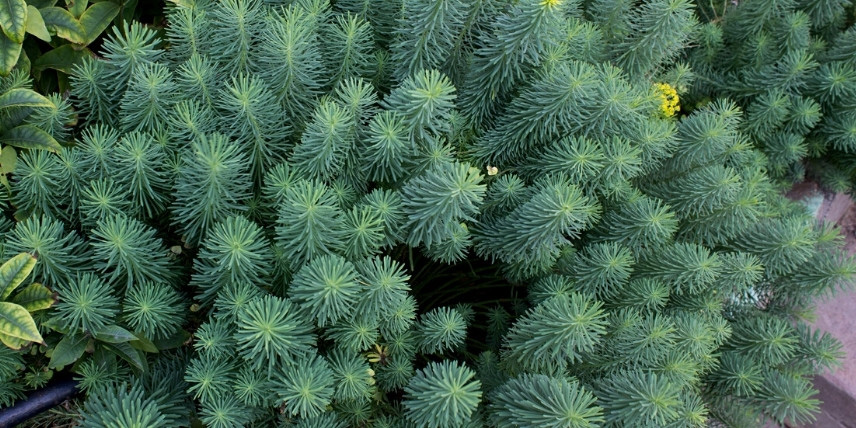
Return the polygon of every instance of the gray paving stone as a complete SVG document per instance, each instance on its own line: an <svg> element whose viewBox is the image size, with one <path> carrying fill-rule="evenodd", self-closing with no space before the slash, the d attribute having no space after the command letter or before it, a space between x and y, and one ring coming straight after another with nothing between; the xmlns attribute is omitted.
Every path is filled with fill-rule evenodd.
<svg viewBox="0 0 856 428"><path fill-rule="evenodd" d="M826 373L816 378L814 384L819 392L818 398L822 401L821 412L815 423L807 426L815 428L856 428L856 288L839 291L835 296L816 299L814 312L816 316L813 327L830 333L841 341L846 354L841 367L831 373ZM815 214L818 219L838 224L845 238L846 249L850 255L856 254L856 206L848 195L823 193L815 183L802 183L794 187L788 195L792 199L802 201Z"/></svg>

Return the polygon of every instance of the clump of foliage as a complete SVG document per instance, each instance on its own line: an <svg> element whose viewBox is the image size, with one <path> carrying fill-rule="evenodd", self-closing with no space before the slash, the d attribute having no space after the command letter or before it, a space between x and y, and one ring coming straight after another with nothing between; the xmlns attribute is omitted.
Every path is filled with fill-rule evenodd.
<svg viewBox="0 0 856 428"><path fill-rule="evenodd" d="M62 148L57 140L64 140L68 134L67 125L71 122L72 108L68 102L54 95L46 97L32 90L32 82L26 74L20 70L16 70L10 74L0 77L0 145L0 183L4 186L0 191L3 199L8 199L10 186L8 178L10 174L16 171L18 160L18 149L57 152ZM23 190L26 199L23 203L39 204L45 202L43 193L27 195L27 192L41 193L43 187L50 187L54 184L44 181L43 171L30 162L21 164L20 174L29 174L33 177L32 188Z"/></svg>
<svg viewBox="0 0 856 428"><path fill-rule="evenodd" d="M65 92L69 90L68 77L73 67L94 54L89 46L98 45L112 24L119 24L136 16L144 17L145 13L136 8L138 1L110 0L46 0L9 0L0 5L0 75L7 76L13 69L31 74L41 92ZM160 10L159 6L151 9Z"/></svg>
<svg viewBox="0 0 856 428"><path fill-rule="evenodd" d="M709 47L732 26L768 34L770 43L787 39L767 25L782 16L798 23L810 4L746 2L716 21L689 0L592 0L453 1L197 0L170 5L163 35L137 22L118 27L104 43L100 57L84 59L73 71L70 94L82 118L74 143L56 153L28 151L21 158L32 173L13 175L9 213L18 210L20 222L3 222L4 251L40 254L38 275L59 299L43 318L43 343L31 364L35 370L71 370L87 394L80 418L88 426L205 426L648 427L758 426L765 420L798 424L812 420L820 405L809 379L837 364L842 345L830 335L809 329L804 318L812 299L850 283L856 268L834 228L818 224L804 208L783 198L775 184L784 175L762 134L786 124L759 119L756 101L772 103L806 87L776 60L736 76L747 90L762 91L773 72L782 87L756 97L716 87L711 78L724 63ZM3 349L4 391L21 391L22 354ZM823 25L843 26L852 7L842 2ZM846 46L849 31L832 36L827 52Z"/></svg>
<svg viewBox="0 0 856 428"><path fill-rule="evenodd" d="M37 283L32 283L20 290L17 290L31 273L36 264L36 259L32 254L21 253L7 261L0 267L0 318L0 340L3 344L12 349L19 349L25 344L31 342L42 343L43 339L30 312L40 311L49 308L54 302L53 295L44 285Z"/></svg>
<svg viewBox="0 0 856 428"><path fill-rule="evenodd" d="M15 351L30 343L43 343L44 341L33 317L33 313L42 311L50 307L54 302L53 293L43 285L35 282L19 289L35 267L37 260L32 254L20 253L0 265L0 342L6 346L0 347L0 364L3 368L0 372L0 404L8 406L18 399L22 398L25 385L16 382L19 373L25 366L23 355ZM40 386L44 383L39 381L42 373L31 371L24 376L26 386ZM49 373L47 379L51 378Z"/></svg>
<svg viewBox="0 0 856 428"><path fill-rule="evenodd" d="M738 6L700 6L700 14L705 21L698 31L699 46L687 58L687 63L697 77L689 89L689 96L699 101L714 97L730 97L746 112L746 120L742 126L744 135L766 154L768 171L772 178L787 183L800 180L807 174L834 191L851 192L856 182L856 120L853 99L856 92L856 61L853 54L856 31L853 26L853 7L851 1L793 1L761 0Z"/></svg>

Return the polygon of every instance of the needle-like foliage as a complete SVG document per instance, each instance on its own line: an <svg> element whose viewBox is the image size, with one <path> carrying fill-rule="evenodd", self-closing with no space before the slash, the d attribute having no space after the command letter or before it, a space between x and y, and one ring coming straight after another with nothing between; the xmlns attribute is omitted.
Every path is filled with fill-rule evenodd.
<svg viewBox="0 0 856 428"><path fill-rule="evenodd" d="M329 404L334 391L334 376L329 364L317 355L313 355L303 359L297 364L286 367L279 376L279 381L275 389L286 412L291 415L300 415L304 417L311 417L319 415L326 410L326 406Z"/></svg>
<svg viewBox="0 0 856 428"><path fill-rule="evenodd" d="M155 339L161 339L169 337L181 327L185 313L184 302L181 296L172 288L165 284L139 283L129 288L126 292L123 308L123 316L130 326L148 338Z"/></svg>
<svg viewBox="0 0 856 428"><path fill-rule="evenodd" d="M110 168L113 171L128 171L127 174L115 176L122 188L128 192L130 201L134 207L138 207L146 218L152 218L159 214L166 208L169 197L168 193L172 182L171 177L165 166L167 160L165 150L155 139L153 135L139 132L132 132L123 136L115 148Z"/></svg>
<svg viewBox="0 0 856 428"><path fill-rule="evenodd" d="M5 257L10 257L22 252L26 252L38 255L39 261L33 269L33 276L40 278L47 286L52 286L71 281L78 273L91 266L88 260L91 254L86 243L81 240L79 235L71 230L66 231L66 226L61 222L48 216L33 216L17 224L4 238L4 247Z"/></svg>
<svg viewBox="0 0 856 428"><path fill-rule="evenodd" d="M417 426L426 427L448 427L459 426L466 422L475 410L482 393L480 388L481 384L478 380L472 379L476 376L472 370L456 361L445 360L439 363L431 363L424 369L417 372L405 389L405 398L404 402L405 414L408 420Z"/></svg>
<svg viewBox="0 0 856 428"><path fill-rule="evenodd" d="M592 427L603 421L602 410L594 404L596 400L592 394L576 382L570 382L561 378L553 378L542 375L524 375L508 381L492 393L490 411L494 423L499 427L534 426L572 428Z"/></svg>
<svg viewBox="0 0 856 428"><path fill-rule="evenodd" d="M68 9L35 6L52 36L72 41L36 59L28 41L14 71L0 80L0 249L4 255L32 254L34 283L13 294L19 274L0 272L9 282L1 302L0 340L16 345L14 321L29 313L45 343L0 356L0 403L7 406L69 366L85 392L81 423L88 426L494 427L693 427L807 423L819 408L811 379L840 360L842 343L805 323L813 300L853 285L856 261L844 253L841 234L780 193L804 178L845 193L856 183L856 32L849 0L757 0L723 3L688 0L185 0L171 2L151 25L135 22L128 4L113 18L113 2L69 2ZM94 21L119 23L95 41L86 33ZM29 89L53 86L56 67L63 94L39 95ZM26 30L41 33L35 9L29 8ZM3 23L4 36L14 41L17 29Z"/></svg>
<svg viewBox="0 0 856 428"><path fill-rule="evenodd" d="M303 315L298 312L298 308L290 301L272 296L264 296L252 300L238 313L237 330L235 337L239 349L244 359L256 369L264 368L270 373L276 367L293 366L311 352L314 339L311 322Z"/></svg>
<svg viewBox="0 0 856 428"><path fill-rule="evenodd" d="M96 228L92 232L93 263L96 269L103 274L110 281L123 286L149 281L159 283L171 283L174 276L167 254L167 250L160 239L155 237L156 231L148 226L134 219L119 214L110 216L99 222Z"/></svg>
<svg viewBox="0 0 856 428"><path fill-rule="evenodd" d="M417 327L419 334L419 346L422 351L426 353L441 353L446 350L450 350L461 346L466 335L467 322L456 309L445 307L441 307L433 310L423 315Z"/></svg>
<svg viewBox="0 0 856 428"><path fill-rule="evenodd" d="M98 428L143 426L155 428L168 426L159 406L155 400L147 396L146 392L139 385L132 385L113 383L96 390L91 395L82 412L81 418L84 425Z"/></svg>
<svg viewBox="0 0 856 428"><path fill-rule="evenodd" d="M559 367L581 360L585 354L593 351L600 338L606 331L605 314L601 308L602 303L575 293L568 296L560 295L544 301L529 311L512 326L506 337L504 346L506 358L523 367L537 370L551 365Z"/></svg>
<svg viewBox="0 0 856 428"><path fill-rule="evenodd" d="M330 255L314 258L302 267L295 275L289 290L289 297L311 315L321 327L334 323L351 314L364 287L358 282L356 268L352 263L336 255Z"/></svg>
<svg viewBox="0 0 856 428"><path fill-rule="evenodd" d="M206 305L210 305L223 287L230 285L255 284L266 280L268 269L273 260L269 250L270 244L258 226L241 216L231 216L213 226L208 236L200 245L200 250L193 267L194 273L190 283L199 288L196 298Z"/></svg>
<svg viewBox="0 0 856 428"><path fill-rule="evenodd" d="M283 112L279 107L274 95L264 82L257 78L243 73L232 79L217 98L218 102L216 106L221 114L221 132L233 138L244 148L243 152L249 154L248 159L252 176L260 183L265 171L280 161L284 159L289 147L286 141L290 131Z"/></svg>
<svg viewBox="0 0 856 428"><path fill-rule="evenodd" d="M454 222L473 219L484 196L485 190L480 171L466 163L442 163L435 167L408 181L401 190L403 210L408 219L406 226L408 232L407 243L413 247L422 243L429 246L433 243L441 241L448 236L448 226Z"/></svg>
<svg viewBox="0 0 856 428"><path fill-rule="evenodd" d="M178 177L173 188L176 200L172 206L174 224L179 226L187 242L195 245L203 239L215 222L230 215L238 214L247 208L241 203L249 197L250 180L249 167L245 156L236 143L228 140L225 136L216 133L201 136L193 141L191 146L182 157L183 174Z"/></svg>
<svg viewBox="0 0 856 428"><path fill-rule="evenodd" d="M63 322L66 327L73 332L77 330L92 333L111 323L119 313L119 300L113 293L112 288L97 276L90 273L79 274L69 282L57 286L58 302L55 307L57 320Z"/></svg>
<svg viewBox="0 0 856 428"><path fill-rule="evenodd" d="M286 190L283 200L278 204L279 208L276 231L276 242L283 250L288 257L291 266L298 267L316 256L331 254L337 249L342 235L343 215L341 209L336 201L336 196L330 188L318 181L300 180Z"/></svg>

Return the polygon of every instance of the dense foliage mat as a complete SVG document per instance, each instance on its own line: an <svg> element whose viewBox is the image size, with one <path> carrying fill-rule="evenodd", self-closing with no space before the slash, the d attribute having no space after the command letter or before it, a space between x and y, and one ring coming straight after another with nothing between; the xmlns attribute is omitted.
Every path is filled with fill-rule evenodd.
<svg viewBox="0 0 856 428"><path fill-rule="evenodd" d="M807 325L812 300L851 282L856 263L843 252L840 233L781 195L782 185L798 177L804 155L852 148L856 54L852 5L838 0L749 0L716 8L683 0L568 0L180 1L168 6L164 30L128 21L112 28L98 56L87 56L71 71L71 100L81 124L69 130L63 121L32 120L53 134L74 136L58 152L24 149L12 175L1 232L5 259L27 252L37 257L31 276L57 295L31 314L40 344L0 349L0 404L10 405L27 389L43 386L56 371L71 371L87 394L78 418L85 427L167 426L424 427L646 427L758 426L764 419L798 424L811 421L819 407L811 377L839 363L841 343ZM13 73L1 87L27 86L26 78ZM41 110L28 106L16 118L27 121Z"/></svg>

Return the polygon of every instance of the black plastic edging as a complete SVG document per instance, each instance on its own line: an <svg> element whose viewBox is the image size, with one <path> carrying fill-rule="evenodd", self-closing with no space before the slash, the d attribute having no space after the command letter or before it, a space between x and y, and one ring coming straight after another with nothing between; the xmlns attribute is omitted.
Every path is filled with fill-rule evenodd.
<svg viewBox="0 0 856 428"><path fill-rule="evenodd" d="M74 380L63 380L51 384L43 389L34 392L29 395L27 399L23 400L8 408L0 410L0 428L11 428L59 404L69 398L79 393L77 386L78 382Z"/></svg>

